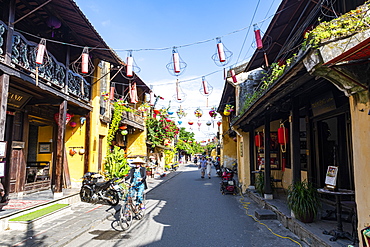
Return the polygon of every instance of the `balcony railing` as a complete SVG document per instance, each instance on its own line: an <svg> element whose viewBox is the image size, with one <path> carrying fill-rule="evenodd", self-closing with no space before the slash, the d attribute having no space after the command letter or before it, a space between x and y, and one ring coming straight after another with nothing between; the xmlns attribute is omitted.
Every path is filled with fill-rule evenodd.
<svg viewBox="0 0 370 247"><path fill-rule="evenodd" d="M38 68L38 77L45 83L50 86L58 89L64 93L73 95L83 100L88 101L90 100L90 84L80 75L66 68L66 66L55 59L55 58L51 53L47 52L46 57L47 58L45 63ZM29 74L31 77L35 78L36 72L36 53L37 43L27 40L23 35L18 32L14 32L12 43L11 62L11 66ZM4 37L8 28L4 22L0 21L0 62L4 62ZM68 80L66 86L66 76L68 73Z"/></svg>

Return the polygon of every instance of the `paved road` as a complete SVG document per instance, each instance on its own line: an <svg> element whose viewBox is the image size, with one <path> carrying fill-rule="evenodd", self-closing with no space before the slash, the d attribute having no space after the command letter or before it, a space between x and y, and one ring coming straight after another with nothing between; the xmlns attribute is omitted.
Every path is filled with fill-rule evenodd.
<svg viewBox="0 0 370 247"><path fill-rule="evenodd" d="M254 215L254 211L257 207L250 199L231 195L221 195L219 188L220 178L216 177L201 179L199 171L193 164L181 166L177 174L160 186L156 187L147 194L147 208L145 217L141 220L134 223L130 230L124 232L120 230L114 210L108 210L104 221L97 222L93 227L64 246L72 247L83 246L95 247L126 246L226 246L246 246L250 247L272 246L276 247L298 246L300 245L284 237L289 237L297 241L296 236L288 230L281 226L277 220L263 221L272 231L282 237L275 236L263 225L257 222L247 214L246 207L249 213Z"/></svg>

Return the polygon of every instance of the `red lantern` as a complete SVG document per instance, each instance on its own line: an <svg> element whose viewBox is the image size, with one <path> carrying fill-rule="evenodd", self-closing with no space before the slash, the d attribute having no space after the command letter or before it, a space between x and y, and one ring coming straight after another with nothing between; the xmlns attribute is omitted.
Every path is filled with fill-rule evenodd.
<svg viewBox="0 0 370 247"><path fill-rule="evenodd" d="M221 41L217 44L217 45L219 60L220 62L224 62L226 61L223 45Z"/></svg>
<svg viewBox="0 0 370 247"><path fill-rule="evenodd" d="M230 71L232 79L234 83L237 83L237 79L235 73L235 71L233 70Z"/></svg>
<svg viewBox="0 0 370 247"><path fill-rule="evenodd" d="M75 128L77 125L77 123L75 122L71 122L69 123L70 127Z"/></svg>
<svg viewBox="0 0 370 247"><path fill-rule="evenodd" d="M288 129L281 125L282 127L281 126L278 130L278 143L281 144L287 144L288 142L289 133Z"/></svg>
<svg viewBox="0 0 370 247"><path fill-rule="evenodd" d="M220 121L218 121L217 124L219 126L223 123Z"/></svg>
<svg viewBox="0 0 370 247"><path fill-rule="evenodd" d="M127 129L127 125L123 125L118 128L122 130L123 130Z"/></svg>
<svg viewBox="0 0 370 247"><path fill-rule="evenodd" d="M203 90L205 95L209 94L208 90L207 83L204 76L202 78L202 82Z"/></svg>
<svg viewBox="0 0 370 247"><path fill-rule="evenodd" d="M263 146L262 143L262 136L258 133L259 134L255 135L255 145L256 147L260 147Z"/></svg>
<svg viewBox="0 0 370 247"><path fill-rule="evenodd" d="M263 48L263 44L262 42L260 30L257 26L257 24L254 24L254 30L256 42L257 49L261 49Z"/></svg>
<svg viewBox="0 0 370 247"><path fill-rule="evenodd" d="M68 123L74 115L72 114L66 113L66 119L65 124L67 125ZM54 114L54 119L56 122L57 124L59 121L59 113L55 113L57 114Z"/></svg>
<svg viewBox="0 0 370 247"><path fill-rule="evenodd" d="M178 53L174 50L173 52L173 56L174 72L176 73L180 73L180 61Z"/></svg>
<svg viewBox="0 0 370 247"><path fill-rule="evenodd" d="M193 125L193 122L189 121L188 123L189 125Z"/></svg>

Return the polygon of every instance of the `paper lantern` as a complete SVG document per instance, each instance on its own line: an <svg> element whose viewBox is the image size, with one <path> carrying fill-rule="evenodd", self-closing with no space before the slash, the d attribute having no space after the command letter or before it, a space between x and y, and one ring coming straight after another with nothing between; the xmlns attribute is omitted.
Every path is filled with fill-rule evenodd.
<svg viewBox="0 0 370 247"><path fill-rule="evenodd" d="M182 123L182 121L177 121L180 126Z"/></svg>
<svg viewBox="0 0 370 247"><path fill-rule="evenodd" d="M75 128L77 125L77 123L75 122L71 122L69 123L70 127Z"/></svg>
<svg viewBox="0 0 370 247"><path fill-rule="evenodd" d="M179 73L181 72L180 69L180 62L179 55L174 49L173 54L173 59L174 71L175 73Z"/></svg>
<svg viewBox="0 0 370 247"><path fill-rule="evenodd" d="M236 75L234 70L231 70L230 72L232 79L233 82L236 83L237 83L237 80Z"/></svg>
<svg viewBox="0 0 370 247"><path fill-rule="evenodd" d="M126 71L126 75L129 77L133 77L133 58L132 56L128 56L127 58Z"/></svg>
<svg viewBox="0 0 370 247"><path fill-rule="evenodd" d="M127 129L127 125L123 125L118 128L122 130L123 130Z"/></svg>
<svg viewBox="0 0 370 247"><path fill-rule="evenodd" d="M224 51L223 43L220 40L219 43L218 42L217 47L219 59L220 62L225 62L226 60L226 59Z"/></svg>
<svg viewBox="0 0 370 247"><path fill-rule="evenodd" d="M47 25L52 29L52 37L54 37L54 31L55 29L59 29L61 26L61 22L58 18L54 16L50 16L47 21Z"/></svg>
<svg viewBox="0 0 370 247"><path fill-rule="evenodd" d="M87 74L88 72L89 60L89 56L88 49L86 46L83 50L82 55L81 71L83 74Z"/></svg>
<svg viewBox="0 0 370 247"><path fill-rule="evenodd" d="M79 152L80 156L81 155L85 154L85 149L80 149Z"/></svg>
<svg viewBox="0 0 370 247"><path fill-rule="evenodd" d="M36 62L37 64L41 64L43 63L44 55L46 48L46 41L45 39L41 39L40 43L38 45L36 58Z"/></svg>
<svg viewBox="0 0 370 247"><path fill-rule="evenodd" d="M210 126L212 124L209 120L206 124L208 126Z"/></svg>
<svg viewBox="0 0 370 247"><path fill-rule="evenodd" d="M220 121L218 121L217 124L219 126L221 126L222 122Z"/></svg>
<svg viewBox="0 0 370 247"><path fill-rule="evenodd" d="M81 126L85 124L86 120L86 117L80 117L80 122Z"/></svg>
<svg viewBox="0 0 370 247"><path fill-rule="evenodd" d="M289 133L288 129L283 126L278 129L278 143L281 144L287 144L288 142Z"/></svg>
<svg viewBox="0 0 370 247"><path fill-rule="evenodd" d="M189 125L193 125L193 122L189 121L188 123Z"/></svg>
<svg viewBox="0 0 370 247"><path fill-rule="evenodd" d="M68 124L71 119L74 115L72 114L66 113L66 117L65 124ZM58 125L59 119L59 113L55 113L54 115L54 119Z"/></svg>
<svg viewBox="0 0 370 247"><path fill-rule="evenodd" d="M260 147L263 146L262 143L262 138L260 134L256 134L258 135L255 135L255 145L256 147Z"/></svg>
<svg viewBox="0 0 370 247"><path fill-rule="evenodd" d="M128 131L126 130L122 130L121 133L121 135L127 135L128 133Z"/></svg>
<svg viewBox="0 0 370 247"><path fill-rule="evenodd" d="M263 47L261 36L260 30L257 26L257 24L254 24L254 30L256 42L257 49L262 49Z"/></svg>

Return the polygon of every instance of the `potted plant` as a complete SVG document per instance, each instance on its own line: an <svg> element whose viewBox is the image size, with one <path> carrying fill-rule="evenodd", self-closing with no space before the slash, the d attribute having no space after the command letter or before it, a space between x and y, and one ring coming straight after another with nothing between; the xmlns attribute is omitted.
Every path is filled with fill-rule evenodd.
<svg viewBox="0 0 370 247"><path fill-rule="evenodd" d="M234 111L233 107L234 109L234 106L232 105L226 104L224 110L224 114L225 116L229 116L230 115L232 111Z"/></svg>
<svg viewBox="0 0 370 247"><path fill-rule="evenodd" d="M316 188L310 183L306 181L300 181L293 184L289 186L288 191L288 196L287 198L289 207L293 212L296 218L305 223L309 223L313 221L317 215L319 209L321 205L320 199Z"/></svg>

